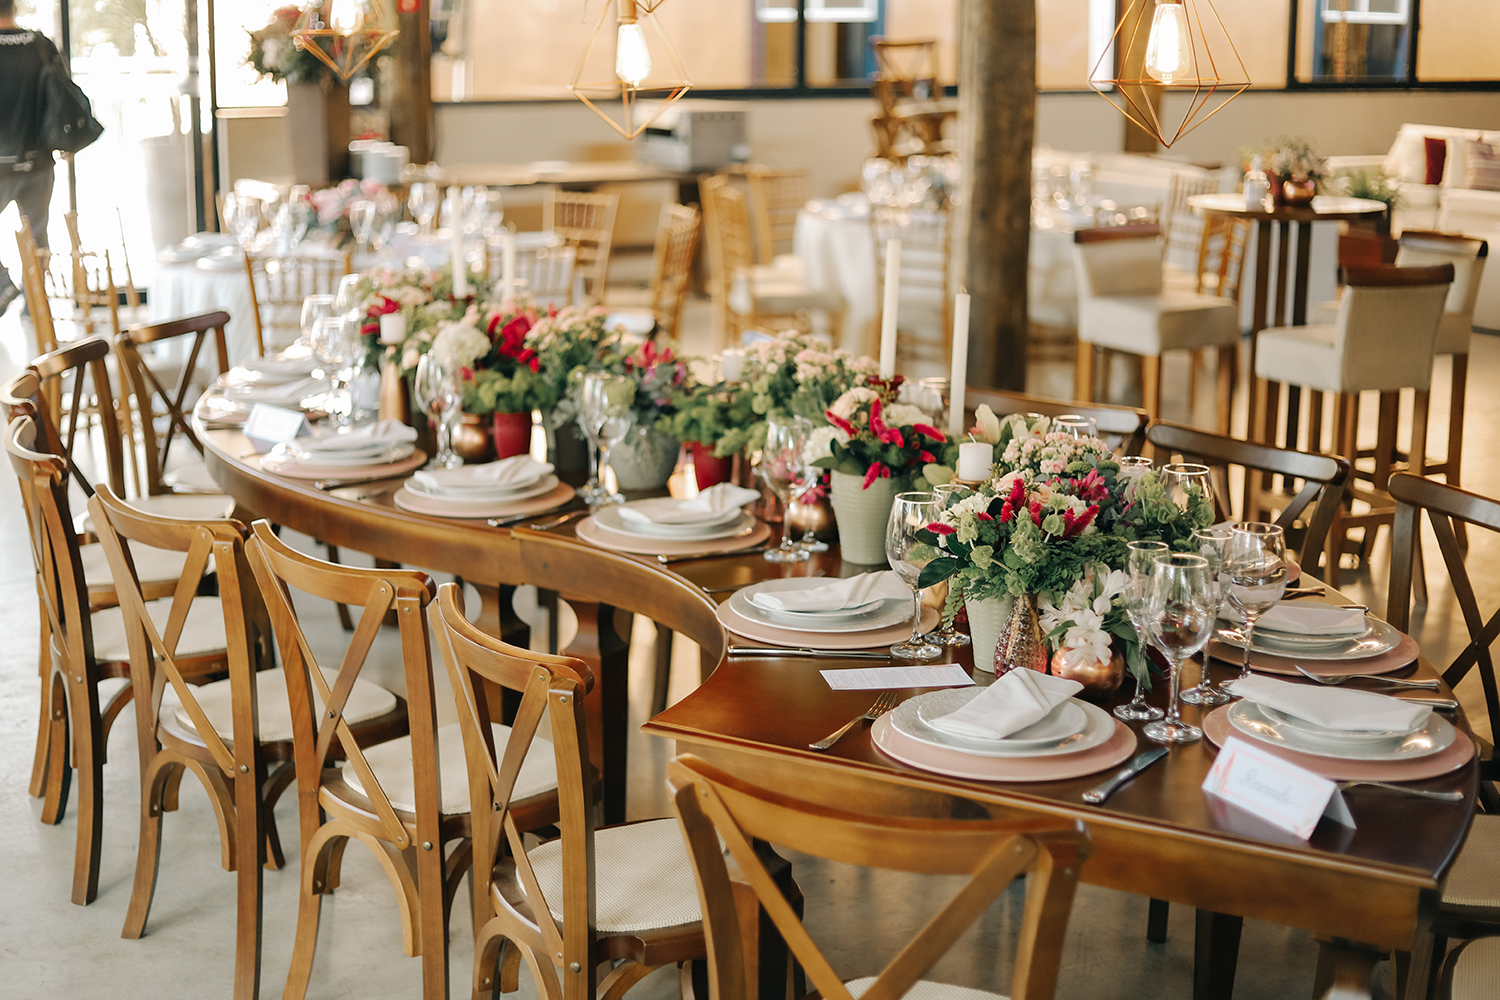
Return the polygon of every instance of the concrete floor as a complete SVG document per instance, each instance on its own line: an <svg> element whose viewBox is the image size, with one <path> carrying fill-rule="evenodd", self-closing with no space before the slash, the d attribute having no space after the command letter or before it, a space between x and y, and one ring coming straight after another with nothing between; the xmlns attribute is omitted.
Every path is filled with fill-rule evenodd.
<svg viewBox="0 0 1500 1000"><path fill-rule="evenodd" d="M72 813L56 828L39 824L40 802L26 795L37 713L37 606L15 483L7 474L0 482L0 631L9 637L0 653L0 867L6 887L0 913L0 998L103 997L124 1000L227 995L231 981L234 881L219 865L217 834L206 796L191 780L184 782L181 809L167 818L163 861L147 935L132 942L119 937L133 877L139 797L133 720L127 713L114 728L105 775L105 840L98 900L84 909L69 902L75 823ZM1072 998L1187 998L1191 993L1193 913L1174 906L1167 944L1145 942L1146 899L1084 886L1075 905L1058 996ZM874 974L946 898L950 887L927 880L856 870L793 857L795 874L808 898L809 926L845 976ZM404 957L390 889L372 858L356 846L347 853L342 886L324 905L310 998L408 998L420 995L419 961ZM1236 993L1237 1000L1285 1000L1310 994L1316 949L1307 933L1250 921L1245 928ZM980 988L1006 990L1022 899L1019 885L994 905L944 960L932 978ZM1471 379L1467 484L1500 496L1500 472L1488 442L1500 427L1500 399L1481 390L1500 372L1500 339L1476 337ZM262 994L275 997L283 985L294 937L297 863L291 858L286 870L266 873ZM1466 641L1433 546L1427 568L1435 597L1414 628L1430 656L1446 663ZM665 814L662 775L670 747L636 732L631 745L631 818ZM1495 539L1474 537L1470 560L1483 607L1500 604L1500 573L1489 570L1500 551ZM472 959L469 919L459 908L450 938L453 994L464 996ZM1383 609L1385 541L1380 541L1372 563L1347 577L1346 591ZM0 378L7 378L31 356L14 308L0 323ZM631 704L648 704L650 622L637 620ZM308 631L332 654L344 639L329 608L307 608ZM390 636L384 636L371 659L371 677L399 683L399 666ZM1033 370L1033 390L1068 396L1071 372L1052 364ZM695 681L696 652L680 641L671 698L680 698ZM677 980L664 969L634 988L638 1000L670 1000ZM689 305L687 348L707 349L705 302ZM286 798L277 813L284 842L295 843L295 817ZM1466 684L1465 700L1477 709L1483 696ZM1186 420L1186 407L1173 404L1167 415ZM622 265L615 280L630 281L631 270ZM536 995L523 972L522 994ZM1388 994L1383 966L1378 989Z"/></svg>

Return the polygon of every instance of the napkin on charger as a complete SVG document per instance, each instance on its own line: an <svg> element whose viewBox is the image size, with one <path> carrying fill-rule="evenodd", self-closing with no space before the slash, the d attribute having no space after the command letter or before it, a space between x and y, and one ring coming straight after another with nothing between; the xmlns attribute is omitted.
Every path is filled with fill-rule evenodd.
<svg viewBox="0 0 1500 1000"><path fill-rule="evenodd" d="M1327 605L1298 603L1294 604L1279 604L1264 613L1257 621L1257 627L1292 634L1323 636L1361 635L1367 630L1366 613L1363 609L1345 609Z"/></svg>
<svg viewBox="0 0 1500 1000"><path fill-rule="evenodd" d="M312 455L360 452L415 442L417 433L415 429L394 419L385 419L346 431L298 439L295 443L298 449Z"/></svg>
<svg viewBox="0 0 1500 1000"><path fill-rule="evenodd" d="M769 592L756 592L750 596L750 601L758 607L771 611L800 613L833 611L861 606L872 601L897 598L910 600L911 591L893 571L886 570L861 574L805 590Z"/></svg>
<svg viewBox="0 0 1500 1000"><path fill-rule="evenodd" d="M227 397L240 402L259 402L274 405L295 406L305 397L328 390L328 383L320 379L308 377L291 382L267 385L259 382L225 386L225 393Z"/></svg>
<svg viewBox="0 0 1500 1000"><path fill-rule="evenodd" d="M1254 703L1266 706L1324 728L1350 732L1389 731L1408 732L1424 724L1432 713L1430 707L1370 692L1295 684L1266 677L1255 676L1235 681L1233 686L1234 694Z"/></svg>
<svg viewBox="0 0 1500 1000"><path fill-rule="evenodd" d="M1006 738L1040 721L1083 688L1079 682L1022 668L1011 670L954 713L931 720L930 725L944 732L963 737L994 740Z"/></svg>
<svg viewBox="0 0 1500 1000"><path fill-rule="evenodd" d="M450 469L430 469L417 471L413 477L426 488L433 490L483 490L487 488L498 490L519 488L536 482L554 471L553 464L536 461L526 453L491 462L474 465L465 465Z"/></svg>
<svg viewBox="0 0 1500 1000"><path fill-rule="evenodd" d="M690 525L717 521L727 517L731 512L761 498L759 491L743 488L730 483L719 483L689 499L664 498L640 501L622 506L619 511L620 519L637 524L674 525Z"/></svg>
<svg viewBox="0 0 1500 1000"><path fill-rule="evenodd" d="M287 379L299 376L307 376L318 366L316 361L310 357L275 358L266 357L245 361L231 369L224 377L224 385L244 385L258 383L265 383L273 379Z"/></svg>

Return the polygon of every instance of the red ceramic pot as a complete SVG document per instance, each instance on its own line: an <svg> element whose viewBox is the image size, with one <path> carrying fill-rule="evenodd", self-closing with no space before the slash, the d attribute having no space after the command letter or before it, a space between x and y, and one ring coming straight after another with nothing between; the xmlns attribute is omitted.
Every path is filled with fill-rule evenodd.
<svg viewBox="0 0 1500 1000"><path fill-rule="evenodd" d="M734 455L721 458L713 457L713 446L697 442L689 442L689 448L693 459L696 484L699 490L705 490L717 484L729 481L733 469Z"/></svg>
<svg viewBox="0 0 1500 1000"><path fill-rule="evenodd" d="M529 452L532 426L532 414L528 411L516 413L493 413L493 442L497 459L504 459Z"/></svg>

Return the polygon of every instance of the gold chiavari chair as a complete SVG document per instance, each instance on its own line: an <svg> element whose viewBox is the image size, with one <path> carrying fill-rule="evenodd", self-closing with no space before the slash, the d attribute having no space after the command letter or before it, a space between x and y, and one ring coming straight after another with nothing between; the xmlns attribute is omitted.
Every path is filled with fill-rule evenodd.
<svg viewBox="0 0 1500 1000"><path fill-rule="evenodd" d="M942 362L952 355L952 329L950 288L952 247L951 213L946 210L898 209L874 206L870 216L876 252L876 300L883 308L885 279L889 242L892 238L901 240L899 283L899 301L904 308L898 317L897 354L908 362ZM871 330L868 351L872 356L879 354L878 336L884 317L879 312ZM913 314L927 317L936 323L937 328L919 329L911 323Z"/></svg>
<svg viewBox="0 0 1500 1000"><path fill-rule="evenodd" d="M610 308L613 316L628 315L641 317L644 325L651 325L651 338L672 339L677 337L682 308L689 289L698 241L701 214L696 207L669 203L663 205L655 241L649 308Z"/></svg>
<svg viewBox="0 0 1500 1000"><path fill-rule="evenodd" d="M602 302L605 295L615 223L619 202L619 195L572 192L549 187L544 197L543 212L543 229L562 237L568 246L576 248L576 266L585 277L585 292L591 302Z"/></svg>
<svg viewBox="0 0 1500 1000"><path fill-rule="evenodd" d="M758 263L764 265L771 264L775 258L791 254L797 214L810 198L808 170L804 168L772 168L760 165L753 165L744 170L748 184L755 227Z"/></svg>
<svg viewBox="0 0 1500 1000"><path fill-rule="evenodd" d="M285 348L301 335L300 316L303 303L307 296L315 294L335 294L341 277L350 273L351 259L348 253L320 255L274 254L250 251L245 254L246 275L250 290L258 356Z"/></svg>

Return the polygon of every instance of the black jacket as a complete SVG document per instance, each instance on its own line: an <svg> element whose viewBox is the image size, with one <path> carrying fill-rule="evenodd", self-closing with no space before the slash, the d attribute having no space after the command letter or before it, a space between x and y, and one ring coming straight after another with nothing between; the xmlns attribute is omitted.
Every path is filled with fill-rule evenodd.
<svg viewBox="0 0 1500 1000"><path fill-rule="evenodd" d="M0 101L0 165L40 155L39 93L42 69L46 62L59 57L52 41L38 32L16 28L0 28L0 94L5 96Z"/></svg>

